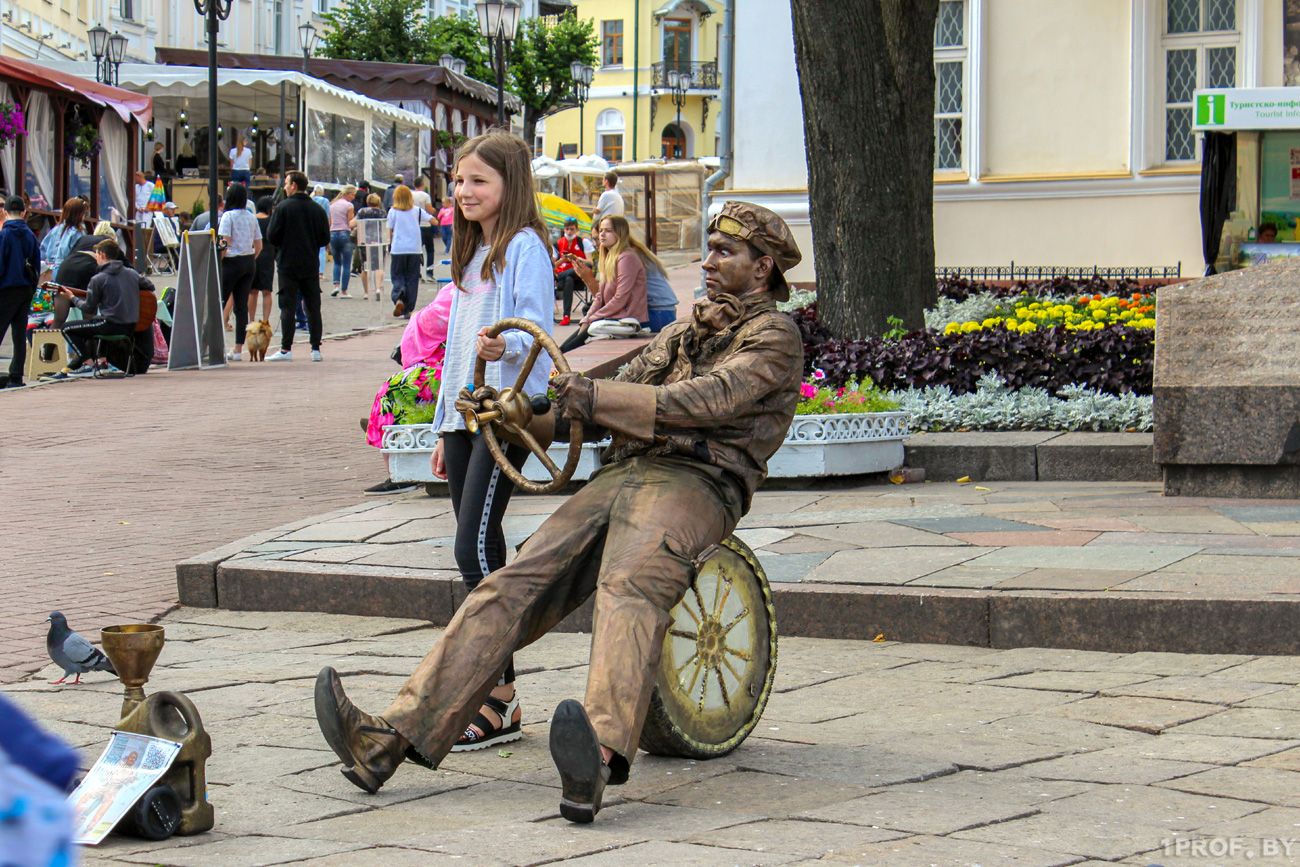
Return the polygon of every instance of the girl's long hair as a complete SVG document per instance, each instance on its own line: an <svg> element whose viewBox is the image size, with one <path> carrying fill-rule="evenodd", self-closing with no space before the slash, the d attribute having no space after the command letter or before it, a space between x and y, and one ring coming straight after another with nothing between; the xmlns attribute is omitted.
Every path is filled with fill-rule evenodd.
<svg viewBox="0 0 1300 867"><path fill-rule="evenodd" d="M237 136L236 156L241 156L245 148L245 137L242 133Z"/></svg>
<svg viewBox="0 0 1300 867"><path fill-rule="evenodd" d="M78 197L73 197L66 201L62 210L60 223L70 228L81 230L83 222L88 211L88 205L84 200Z"/></svg>
<svg viewBox="0 0 1300 867"><path fill-rule="evenodd" d="M413 194L410 188L403 185L398 185L395 190L392 202L392 207L397 210L404 211L411 210L414 206Z"/></svg>
<svg viewBox="0 0 1300 867"><path fill-rule="evenodd" d="M357 188L353 185L349 184L342 188L332 201L336 201L348 195L355 194Z"/></svg>
<svg viewBox="0 0 1300 867"><path fill-rule="evenodd" d="M612 215L601 218L601 224L608 222L615 233L616 239L614 246L609 249L601 248L599 252L599 260L598 271L601 284L614 283L617 277L617 262L621 254L628 249L633 249L638 246L645 251L644 245L638 245L631 236L630 225L624 217Z"/></svg>
<svg viewBox="0 0 1300 867"><path fill-rule="evenodd" d="M493 279L493 269L504 271L506 264L506 250L512 239L523 229L532 229L549 249L549 233L538 209L534 190L529 149L523 139L503 130L493 129L464 143L456 154L456 166L467 155L474 154L503 178L503 191L491 246L480 276L485 281ZM466 285L463 274L483 241L483 232L479 223L467 220L456 201L454 211L451 270L452 280L459 288Z"/></svg>

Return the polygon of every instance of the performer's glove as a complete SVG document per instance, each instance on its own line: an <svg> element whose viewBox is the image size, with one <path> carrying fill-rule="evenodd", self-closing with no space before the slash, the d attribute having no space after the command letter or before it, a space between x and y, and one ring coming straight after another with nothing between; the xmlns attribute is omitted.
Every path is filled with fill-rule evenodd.
<svg viewBox="0 0 1300 867"><path fill-rule="evenodd" d="M594 410L595 386L594 381L578 373L559 373L550 378L550 384L555 390L560 413L564 418L586 423L591 421Z"/></svg>
<svg viewBox="0 0 1300 867"><path fill-rule="evenodd" d="M482 407L482 401L496 396L496 391L488 386L483 386L473 390L467 386L462 388L453 404L455 410L463 416L466 411L478 412Z"/></svg>

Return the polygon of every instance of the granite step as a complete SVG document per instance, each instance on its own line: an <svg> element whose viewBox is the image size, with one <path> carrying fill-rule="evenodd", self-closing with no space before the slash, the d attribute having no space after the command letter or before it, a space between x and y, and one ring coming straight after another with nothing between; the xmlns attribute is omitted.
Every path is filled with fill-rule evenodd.
<svg viewBox="0 0 1300 867"><path fill-rule="evenodd" d="M965 432L914 433L905 440L906 466L925 469L926 478L935 481L954 481L966 476L972 481L1157 481L1161 479L1160 466L1154 463L1153 433L1139 433L1032 431L989 432Z"/></svg>

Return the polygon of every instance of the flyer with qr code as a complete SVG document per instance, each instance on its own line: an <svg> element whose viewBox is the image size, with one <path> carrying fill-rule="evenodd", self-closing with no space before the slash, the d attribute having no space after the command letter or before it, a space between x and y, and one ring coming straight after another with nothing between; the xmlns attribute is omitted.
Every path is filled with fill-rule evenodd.
<svg viewBox="0 0 1300 867"><path fill-rule="evenodd" d="M74 812L76 827L73 842L83 845L98 845L142 795L158 782L170 767L181 748L181 743L148 736L114 731L108 746L87 775L67 799Z"/></svg>

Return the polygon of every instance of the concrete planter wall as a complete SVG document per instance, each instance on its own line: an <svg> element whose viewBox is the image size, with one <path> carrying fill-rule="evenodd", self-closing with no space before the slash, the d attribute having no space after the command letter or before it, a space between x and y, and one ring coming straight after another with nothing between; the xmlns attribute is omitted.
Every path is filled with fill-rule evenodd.
<svg viewBox="0 0 1300 867"><path fill-rule="evenodd" d="M846 415L796 416L781 447L769 463L769 476L773 478L817 477L886 471L904 464L904 439L908 433L906 411ZM429 457L438 438L431 425L393 425L385 428L382 451L388 456L391 477L394 481L433 482ZM585 444L573 478L587 480L600 466L599 455L605 444ZM546 472L534 457L524 467L525 476L536 479L545 478ZM567 445L554 445L547 451L553 461L562 467L567 456Z"/></svg>

